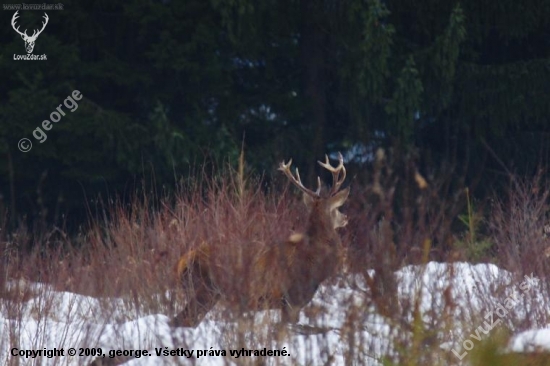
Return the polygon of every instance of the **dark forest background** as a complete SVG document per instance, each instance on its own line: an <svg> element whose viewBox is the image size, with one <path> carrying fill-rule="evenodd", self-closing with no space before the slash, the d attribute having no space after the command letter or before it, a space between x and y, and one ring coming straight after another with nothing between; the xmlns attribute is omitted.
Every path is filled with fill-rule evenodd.
<svg viewBox="0 0 550 366"><path fill-rule="evenodd" d="M2 10L0 16L0 213L11 224L37 221L78 226L95 200L130 195L142 181L153 182L158 191L168 191L197 167L236 162L243 145L248 172L273 176L279 161L292 157L310 183L318 171L313 162L330 152L343 151L356 181L369 181L366 165L371 163L375 148L382 147L416 160L419 170L428 178L446 169L481 197L506 182L506 169L522 175L534 174L549 161L550 135L550 1L534 0L515 1L367 0L214 0L156 1L132 0L122 1L63 1L64 11L47 11L49 23L37 40L33 54L47 54L47 61L14 61L13 54L26 54L22 39L10 26L13 10ZM40 144L31 134L76 89L85 97L78 102L78 109L62 118L47 134L47 140ZM30 34L40 27L44 11L19 11L18 24ZM31 152L19 152L17 142L25 136L34 143Z"/></svg>

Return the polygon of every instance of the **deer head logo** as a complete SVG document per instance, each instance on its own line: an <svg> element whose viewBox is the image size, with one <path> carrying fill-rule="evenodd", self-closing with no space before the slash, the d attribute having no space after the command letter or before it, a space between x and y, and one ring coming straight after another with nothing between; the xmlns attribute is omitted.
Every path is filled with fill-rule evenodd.
<svg viewBox="0 0 550 366"><path fill-rule="evenodd" d="M38 31L34 29L32 36L28 36L26 32L27 30L23 32L19 31L19 27L16 28L16 20L19 16L17 10L12 18L11 24L14 30L21 36L25 43L25 48L27 53L32 53L33 51L36 40L45 28L48 22L49 18L45 12L44 17L46 21L42 23L42 28Z"/></svg>

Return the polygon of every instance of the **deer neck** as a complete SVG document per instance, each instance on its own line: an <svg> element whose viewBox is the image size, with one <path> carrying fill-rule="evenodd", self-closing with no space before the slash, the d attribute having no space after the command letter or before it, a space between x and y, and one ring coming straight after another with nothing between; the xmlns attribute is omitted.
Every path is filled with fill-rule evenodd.
<svg viewBox="0 0 550 366"><path fill-rule="evenodd" d="M306 233L310 240L311 245L316 246L324 246L328 244L331 244L339 239L337 234L330 221L325 219L324 220L317 215L311 215L309 221L308 227Z"/></svg>

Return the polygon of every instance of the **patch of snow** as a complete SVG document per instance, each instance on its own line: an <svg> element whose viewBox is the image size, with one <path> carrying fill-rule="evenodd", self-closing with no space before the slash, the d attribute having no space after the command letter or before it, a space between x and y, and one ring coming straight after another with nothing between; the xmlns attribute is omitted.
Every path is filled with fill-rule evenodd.
<svg viewBox="0 0 550 366"><path fill-rule="evenodd" d="M169 327L169 317L161 314L152 314L141 317L129 310L122 299L99 299L66 292L57 292L45 284L7 282L7 288L20 288L25 286L37 295L18 305L0 298L0 360L10 362L13 347L21 350L64 349L66 357L50 358L40 356L36 359L19 357L19 365L35 365L39 359L42 365L83 365L91 362L95 356L67 356L68 348L101 348L104 353L114 350L148 350L149 356L130 357L125 365L158 365L178 363L184 365L215 365L242 364L241 360L229 354L230 349L240 350L243 346L253 350L285 350L290 355L278 357L264 357L267 365L321 364L346 365L351 347L355 352L354 357L366 365L382 365L380 358L395 353L395 341L411 339L411 327L415 306L419 309L425 327L434 331L442 349L458 349L469 333L476 331L467 328L473 324L481 325L487 311L508 304L503 302L504 298L518 299L502 321L508 325L518 324L536 311L547 314L547 294L540 281L517 278L511 273L492 264L446 263L429 262L425 265L407 266L394 273L397 289L396 301L399 309L404 315L405 324L396 324L394 320L379 314L369 299L370 291L362 276L351 275L321 286L312 301L300 314L300 324L282 336L275 335L270 324L279 322L280 313L274 310L253 313L249 318L251 326L244 331L241 325L215 315L221 310L219 305L194 329ZM509 350L517 352L541 349L550 350L550 328L522 331L510 340ZM193 357L181 356L157 356L157 351L178 350L195 350ZM227 356L207 356L210 350L226 350ZM206 354L197 358L197 350ZM449 326L440 319L447 319Z"/></svg>

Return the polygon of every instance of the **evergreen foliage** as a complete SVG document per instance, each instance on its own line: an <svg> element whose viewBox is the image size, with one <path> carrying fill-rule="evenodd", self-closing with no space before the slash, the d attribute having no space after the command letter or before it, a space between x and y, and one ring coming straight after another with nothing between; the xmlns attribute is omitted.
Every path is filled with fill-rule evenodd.
<svg viewBox="0 0 550 366"><path fill-rule="evenodd" d="M497 179L484 158L488 145L503 162L529 173L548 156L550 93L550 3L541 0L484 2L475 0L455 1L355 0L333 1L299 0L270 0L94 1L83 3L65 2L63 11L48 11L49 23L37 40L34 54L47 54L47 61L14 61L13 54L25 54L22 38L9 26L14 10L0 12L2 48L0 55L0 211L14 222L21 217L62 221L61 214L86 213L82 203L101 195L126 195L143 176L153 176L159 187L172 187L180 177L188 175L190 165L227 159L236 164L243 139L250 167L260 173L274 171L275 163L292 155L297 165L322 157L326 152L341 150L369 155L379 145L392 145L430 158L431 163L468 164L471 177L482 175L489 184ZM47 133L47 140L40 144L31 134L74 89L85 97ZM40 25L43 11L20 11L19 25L30 30ZM23 136L34 142L31 152L21 153L16 145ZM316 176L313 167L304 177Z"/></svg>

